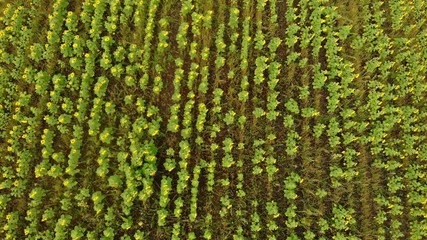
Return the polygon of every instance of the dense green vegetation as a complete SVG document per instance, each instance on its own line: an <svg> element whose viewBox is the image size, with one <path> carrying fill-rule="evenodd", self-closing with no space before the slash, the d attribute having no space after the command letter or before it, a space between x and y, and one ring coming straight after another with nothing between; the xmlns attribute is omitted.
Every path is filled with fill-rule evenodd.
<svg viewBox="0 0 427 240"><path fill-rule="evenodd" d="M280 240L315 239L427 239L427 22L427 3L422 0L215 0L74 0L0 1L0 239L276 239Z"/></svg>

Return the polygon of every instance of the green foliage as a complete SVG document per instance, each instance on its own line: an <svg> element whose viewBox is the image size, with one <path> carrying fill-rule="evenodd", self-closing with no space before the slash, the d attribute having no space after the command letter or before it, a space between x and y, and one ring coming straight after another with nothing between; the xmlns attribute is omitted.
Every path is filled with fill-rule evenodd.
<svg viewBox="0 0 427 240"><path fill-rule="evenodd" d="M121 176L115 175L111 175L108 179L108 183L110 187L117 188L121 187L123 183L120 177Z"/></svg>
<svg viewBox="0 0 427 240"><path fill-rule="evenodd" d="M257 118L259 118L265 115L265 111L261 108L255 108L253 112L253 115Z"/></svg>
<svg viewBox="0 0 427 240"><path fill-rule="evenodd" d="M229 111L229 112L225 114L224 121L227 124L225 125L229 125L233 124L234 120L234 118L236 114L234 111L230 110Z"/></svg>
<svg viewBox="0 0 427 240"><path fill-rule="evenodd" d="M254 80L255 84L259 84L263 83L265 79L264 75L264 71L268 69L268 63L267 65L268 58L261 56L262 57L258 57L255 62L256 65L255 74Z"/></svg>
<svg viewBox="0 0 427 240"><path fill-rule="evenodd" d="M303 108L301 111L301 116L309 118L307 117L314 117L319 115L319 112L317 111L313 108Z"/></svg>
<svg viewBox="0 0 427 240"><path fill-rule="evenodd" d="M291 98L291 99L288 100L285 104L286 109L290 112L295 114L299 114L300 110L299 109L298 104L295 100Z"/></svg>
<svg viewBox="0 0 427 240"><path fill-rule="evenodd" d="M425 106L427 61L424 1L387 1L355 2L292 0L171 1L93 0L74 1L56 0L46 5L47 1L3 1L0 28L0 239L202 239L403 239L427 239L426 205L427 113Z"/></svg>

